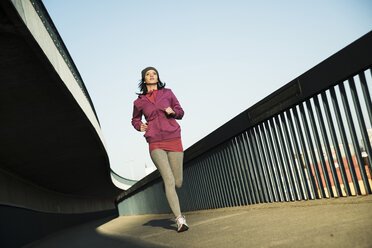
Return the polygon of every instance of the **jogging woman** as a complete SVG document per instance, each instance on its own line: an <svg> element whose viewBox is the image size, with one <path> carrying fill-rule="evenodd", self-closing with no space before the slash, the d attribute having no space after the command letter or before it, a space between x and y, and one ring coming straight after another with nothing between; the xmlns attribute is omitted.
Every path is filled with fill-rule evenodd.
<svg viewBox="0 0 372 248"><path fill-rule="evenodd" d="M141 92L138 97L134 102L134 106L132 124L137 131L145 132L144 136L149 144L150 155L152 160L159 171L164 181L166 197L176 220L178 232L186 231L189 228L186 222L185 217L181 214L179 201L175 187L179 188L182 186L183 174L183 150L181 138L181 128L175 119L182 119L184 112L173 92L169 89L165 88L165 84L161 82L158 71L153 67L146 67L141 74L142 77L139 86ZM144 115L146 122L142 123L142 115Z"/></svg>

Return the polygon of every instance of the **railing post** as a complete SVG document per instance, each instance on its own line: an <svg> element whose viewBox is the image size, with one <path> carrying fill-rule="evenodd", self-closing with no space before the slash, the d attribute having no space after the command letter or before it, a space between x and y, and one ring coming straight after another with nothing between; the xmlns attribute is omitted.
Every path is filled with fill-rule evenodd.
<svg viewBox="0 0 372 248"><path fill-rule="evenodd" d="M342 179L346 195L350 195L350 188L349 183L347 179L344 162L343 161L338 141L335 130L335 127L332 120L331 114L326 94L327 93L323 92L321 94L326 117L328 123L329 129L336 154L337 159L340 170L340 172Z"/></svg>
<svg viewBox="0 0 372 248"><path fill-rule="evenodd" d="M293 121L291 115L290 110L289 110L285 112L289 124L289 128L292 140L292 143L295 149L295 153L297 158L298 163L298 167L295 161L294 162L295 169L297 170L297 166L298 168L299 173L295 175L298 177L298 181L301 183L302 187L301 186L302 199L309 199L310 197L310 192L307 186L305 176L304 169L304 165L301 157L301 153L297 142L295 130L293 126Z"/></svg>
<svg viewBox="0 0 372 248"><path fill-rule="evenodd" d="M325 127L322 114L320 108L318 97L319 96L314 96L314 103L317 116L321 132L321 135L323 139L323 144L327 154L329 165L331 172L334 184L334 189L332 186L332 192L335 197L337 196L341 196L341 191L339 183L337 178L337 174L335 170L335 167L331 150L330 151L330 146L327 133ZM328 170L328 167L324 169ZM325 175L329 176L328 173Z"/></svg>
<svg viewBox="0 0 372 248"><path fill-rule="evenodd" d="M350 131L351 137L353 144L354 149L356 158L357 158L357 162L359 167L362 179L364 188L370 193L372 192L368 186L368 181L365 170L364 170L362 161L360 148L359 146L357 137L354 125L352 118L350 109L343 82L342 81L339 85L340 89L341 97L343 104L349 129ZM353 82L353 78L350 78L348 83ZM366 192L360 192L363 194Z"/></svg>

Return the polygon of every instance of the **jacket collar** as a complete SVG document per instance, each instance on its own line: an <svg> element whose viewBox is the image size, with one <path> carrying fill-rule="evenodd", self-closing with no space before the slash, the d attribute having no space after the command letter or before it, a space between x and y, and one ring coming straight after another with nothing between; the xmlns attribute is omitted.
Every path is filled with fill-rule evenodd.
<svg viewBox="0 0 372 248"><path fill-rule="evenodd" d="M163 96L165 91L164 92L164 87L163 89L159 89L157 92L156 100L157 99L159 99ZM148 100L146 96L147 95L139 95L138 97L143 100L143 99L146 100L146 99Z"/></svg>

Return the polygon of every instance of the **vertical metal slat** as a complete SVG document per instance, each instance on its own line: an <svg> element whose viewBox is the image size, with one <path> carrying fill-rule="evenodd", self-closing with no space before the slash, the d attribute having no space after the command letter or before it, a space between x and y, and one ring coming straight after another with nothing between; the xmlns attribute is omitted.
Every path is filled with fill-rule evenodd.
<svg viewBox="0 0 372 248"><path fill-rule="evenodd" d="M290 200L293 201L295 200L294 194L294 190L292 178L290 174L289 164L288 153L286 149L284 140L283 135L283 131L280 124L279 116L275 116L274 118L277 132L279 139L280 148L283 159L284 159L282 168L283 174L285 181L286 189L290 197Z"/></svg>
<svg viewBox="0 0 372 248"><path fill-rule="evenodd" d="M224 159L222 154L223 152L223 147L221 146L217 154L217 157L219 161L221 164L221 168L223 169L223 173L225 180L227 192L227 196L229 201L229 207L235 206L233 195L231 194L232 190L231 191L232 186L230 174L228 173L228 169L226 165L226 161Z"/></svg>
<svg viewBox="0 0 372 248"><path fill-rule="evenodd" d="M361 157L361 152L359 146L359 144L354 125L352 118L350 107L348 101L343 81L339 85L341 96L341 97L343 104L348 125L350 132L355 154L360 171L362 177L362 181L364 186L367 191L370 191L368 186L368 181L366 173L363 167L363 165ZM349 79L349 83L353 82L353 78Z"/></svg>
<svg viewBox="0 0 372 248"><path fill-rule="evenodd" d="M365 148L368 154L372 153L370 144L367 132L367 130L362 113L362 112L357 92L355 85L354 79L350 77L349 81L350 89L351 89L351 93L354 105L354 109L355 109L361 133L365 146ZM366 185L367 192L371 195L372 191L369 186L368 179L362 157L361 156L361 152L359 147L358 146L359 152L357 155L357 157L360 169L362 174L363 180Z"/></svg>
<svg viewBox="0 0 372 248"><path fill-rule="evenodd" d="M332 176L335 186L334 190L332 187L332 191L335 190L335 192L333 192L334 196L341 196L341 190L340 185L338 181L337 175L330 146L327 133L325 127L323 119L318 98L318 96L314 96L314 103L317 116L323 140L323 143L325 147L328 159L329 165L332 175Z"/></svg>
<svg viewBox="0 0 372 248"><path fill-rule="evenodd" d="M218 150L216 153L216 158L220 165L221 170L224 184L225 186L226 191L225 191L227 202L227 206L229 207L233 206L233 201L230 191L231 193L231 184L228 177L228 173L226 171L225 163L223 162L221 154L222 154L222 148L221 145L218 149Z"/></svg>
<svg viewBox="0 0 372 248"><path fill-rule="evenodd" d="M248 159L248 163L251 177L253 184L254 193L255 197L255 203L259 203L261 202L259 184L255 170L254 165L252 154L253 154L248 135L248 132L245 132L245 134L243 137L245 144L246 148L246 152Z"/></svg>
<svg viewBox="0 0 372 248"><path fill-rule="evenodd" d="M302 195L303 197L303 192L301 192L301 188L299 184L300 181L299 176L297 172L295 159L293 149L292 147L293 143L290 139L289 137L288 130L288 126L285 120L285 118L284 113L281 113L280 116L281 124L284 135L284 139L286 144L287 144L287 151L286 153L289 158L288 164L287 166L289 174L289 177L292 183L292 189L296 194L297 201L298 200L304 199L300 196Z"/></svg>
<svg viewBox="0 0 372 248"><path fill-rule="evenodd" d="M279 167L278 163L279 159L277 159L276 154L273 143L273 137L271 133L271 128L269 124L264 122L263 124L266 132L267 140L269 147L270 155L272 163L273 172L274 180L277 192L278 197L279 197L278 201L285 201L285 198L282 184L281 179L279 172Z"/></svg>
<svg viewBox="0 0 372 248"><path fill-rule="evenodd" d="M301 154L296 136L296 133L294 128L293 121L291 115L290 110L289 110L285 112L289 125L289 132L291 135L292 144L293 144L298 163L298 171L297 175L299 183L301 183L301 187L302 199L309 199L310 197L310 191L306 182L304 167L303 160L302 162ZM295 160L294 162L294 166L297 172L297 164Z"/></svg>
<svg viewBox="0 0 372 248"><path fill-rule="evenodd" d="M320 192L320 196L323 198L326 196L320 176L319 168L318 167L318 163L315 155L315 151L310 133L306 116L304 111L303 104L299 105L302 122L303 124L306 137L311 158L311 159L313 163L313 167L315 174L316 180L318 187L318 191ZM314 176L312 174L311 167L309 172L310 176Z"/></svg>
<svg viewBox="0 0 372 248"><path fill-rule="evenodd" d="M257 143L257 135L256 137L255 132L254 128L253 128L248 131L251 133L253 147L255 154L256 161L256 165L258 170L259 176L259 178L261 182L261 186L264 198L264 202L269 202L269 198L267 188L265 177L264 169L263 168L264 166L261 161L262 161L261 158L259 149Z"/></svg>
<svg viewBox="0 0 372 248"><path fill-rule="evenodd" d="M262 143L261 131L259 130L259 126L257 126L254 131L255 131L257 137L258 149L260 152L260 158L261 158L264 175L265 183L266 181L266 187L268 194L268 198L269 202L273 202L274 201L272 185L271 184L270 176L268 167L269 167Z"/></svg>
<svg viewBox="0 0 372 248"><path fill-rule="evenodd" d="M267 159L268 170L270 181L271 186L272 190L273 198L274 201L280 201L279 196L278 187L276 181L274 172L272 159L268 145L268 142L266 136L266 131L267 131L264 126L264 123L261 123L259 127L260 127L261 131L260 132L262 135L262 137L265 155Z"/></svg>
<svg viewBox="0 0 372 248"><path fill-rule="evenodd" d="M191 208L192 197L191 184L192 183L187 180L182 182L184 183L183 184L181 190L186 193L183 193L187 196L185 197L183 197L182 209L186 209L184 210L189 211L193 208ZM190 168L185 166L185 168L183 173L183 177L185 178L189 178L190 172Z"/></svg>
<svg viewBox="0 0 372 248"><path fill-rule="evenodd" d="M235 190L235 180L236 180L233 175L231 169L229 162L227 158L226 149L226 144L223 144L223 148L221 151L221 158L224 162L225 166L224 167L227 173L228 177L227 176L229 188L230 189L229 194L232 201L232 206L237 206L238 201L236 197Z"/></svg>
<svg viewBox="0 0 372 248"><path fill-rule="evenodd" d="M335 131L335 127L333 123L329 106L326 94L325 92L322 92L321 95L326 116L333 144L334 144L337 159L340 170L341 177L344 185L345 193L350 196L350 189L346 174L346 172L344 164L339 146L337 137Z"/></svg>
<svg viewBox="0 0 372 248"><path fill-rule="evenodd" d="M211 155L210 157L211 161L214 165L215 170L217 174L217 180L219 199L219 207L226 207L227 205L226 193L224 180L223 179L221 171L221 165L217 162L216 157L217 148L213 151L213 154L211 151Z"/></svg>
<svg viewBox="0 0 372 248"><path fill-rule="evenodd" d="M261 203L262 203L266 202L266 198L264 192L264 188L262 180L262 174L260 170L259 169L258 160L257 151L254 145L254 140L255 138L250 129L247 131L248 137L248 144L250 148L252 161L253 166L252 167L254 171L256 180L257 183L260 202Z"/></svg>
<svg viewBox="0 0 372 248"><path fill-rule="evenodd" d="M334 195L333 194L329 180L328 170L327 170L323 154L323 151L319 137L312 108L311 107L310 100L305 101L308 113L314 139L317 148L319 160L320 160L320 165L323 173L322 173L326 188L329 195L326 197L330 197ZM318 165L315 166L318 168Z"/></svg>
<svg viewBox="0 0 372 248"><path fill-rule="evenodd" d="M195 208L196 210L201 209L202 205L201 203L203 198L203 197L200 185L200 177L199 179L200 174L199 169L200 169L197 160L195 160L194 165L194 171L193 169L194 175L193 174L194 178L193 182L194 181L195 182L194 186L195 190L194 193L194 197L196 197L195 204Z"/></svg>
<svg viewBox="0 0 372 248"><path fill-rule="evenodd" d="M244 174L244 180L245 180L248 193L248 202L249 204L253 204L255 203L255 199L253 186L250 173L249 170L248 158L246 152L245 146L244 145L243 134L237 137L237 141L239 149L238 150L238 155L244 170L243 176Z"/></svg>
<svg viewBox="0 0 372 248"><path fill-rule="evenodd" d="M371 99L368 88L367 83L364 72L360 72L359 75L360 80L364 98L367 110L370 123L370 124L372 128L372 106ZM372 154L367 152L368 153L368 157L369 167L370 173L372 173ZM372 71L371 69L371 73L372 75Z"/></svg>
<svg viewBox="0 0 372 248"><path fill-rule="evenodd" d="M226 152L227 158L229 162L230 166L229 167L234 178L234 193L236 196L237 202L237 206L241 206L242 204L242 194L240 186L239 177L237 169L237 166L234 160L234 156L231 150L232 143L231 139L226 145Z"/></svg>
<svg viewBox="0 0 372 248"><path fill-rule="evenodd" d="M240 197L237 188L238 190L238 180L235 173L233 164L231 160L231 156L229 153L228 147L228 143L225 144L224 153L225 158L229 165L227 168L228 168L230 175L231 179L232 177L232 182L231 187L232 185L232 190L231 194L233 195L234 199L234 206L239 206L241 205L240 201Z"/></svg>
<svg viewBox="0 0 372 248"><path fill-rule="evenodd" d="M364 98L366 105L367 111L368 113L371 126L372 126L372 104L370 95L369 90L367 84L366 78L364 72L361 72L359 75L360 83L361 81L361 86Z"/></svg>
<svg viewBox="0 0 372 248"><path fill-rule="evenodd" d="M201 198L201 202L200 209L204 209L208 208L209 204L208 194L206 178L205 179L204 173L205 173L203 161L204 157L203 155L198 161L198 167L199 173L198 171L199 182L201 182L201 192L202 197Z"/></svg>
<svg viewBox="0 0 372 248"><path fill-rule="evenodd" d="M231 147L230 146L234 159L234 163L236 163L236 166L237 172L239 175L240 181L239 179L240 184L239 187L242 194L242 205L247 205L248 203L248 195L245 178L244 177L244 170L243 172L244 167L239 156L239 152L238 151L239 147L237 142L237 138L235 136L232 140Z"/></svg>
<svg viewBox="0 0 372 248"><path fill-rule="evenodd" d="M278 162L277 167L278 171L279 179L281 183L281 187L283 191L283 195L284 195L286 201L289 201L290 199L288 186L286 182L287 181L286 178L284 171L283 173L284 164L279 145L277 134L275 130L277 129L275 124L274 123L273 119L270 119L269 121L271 129L271 131L274 143L275 150L275 154L277 155Z"/></svg>
<svg viewBox="0 0 372 248"><path fill-rule="evenodd" d="M216 174L215 169L213 165L210 160L211 152L208 152L206 157L204 161L205 161L208 181L211 197L212 199L211 206L212 204L211 208L218 208L219 204L219 200L217 191L218 187L215 183L219 181L217 180L216 179Z"/></svg>
<svg viewBox="0 0 372 248"><path fill-rule="evenodd" d="M306 173L307 177L310 180L306 180L306 181L309 186L310 196L309 194L309 199L317 198L321 198L321 197L320 193L316 187L316 180L313 176L312 174L310 158L309 158L304 138L302 134L303 134L299 119L298 112L296 107L294 107L293 110L293 114L297 131L299 135L298 136L300 143L301 148L303 153L302 154L305 163L304 166L304 171L306 167L305 175ZM313 195L315 197L310 197ZM302 160L301 158L301 162L302 164ZM305 125L304 128L305 130Z"/></svg>
<svg viewBox="0 0 372 248"><path fill-rule="evenodd" d="M341 138L345 153L349 170L352 180L353 184L353 188L350 187L352 195L356 194L351 190L355 189L357 194L361 194L360 188L356 178L356 174L349 147L346 135L345 129L343 124L338 102L334 87L331 87L330 90L332 103L335 111L335 114L338 126L340 132Z"/></svg>

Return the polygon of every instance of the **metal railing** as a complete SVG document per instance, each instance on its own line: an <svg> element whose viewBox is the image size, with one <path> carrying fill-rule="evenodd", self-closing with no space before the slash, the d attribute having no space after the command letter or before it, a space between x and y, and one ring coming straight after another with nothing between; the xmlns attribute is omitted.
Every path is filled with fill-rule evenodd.
<svg viewBox="0 0 372 248"><path fill-rule="evenodd" d="M305 73L231 120L185 151L184 168L184 185L178 192L182 211L227 207L270 202L303 200L346 196L372 194L371 172L372 108L369 88L371 88L372 42L372 31ZM140 181L118 197L117 202L120 215L170 212L163 191L159 173L156 171Z"/></svg>

